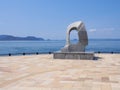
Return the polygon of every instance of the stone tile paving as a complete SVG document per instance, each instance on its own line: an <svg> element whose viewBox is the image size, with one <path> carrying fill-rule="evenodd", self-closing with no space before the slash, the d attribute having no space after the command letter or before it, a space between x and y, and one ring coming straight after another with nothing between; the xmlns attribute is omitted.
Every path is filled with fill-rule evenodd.
<svg viewBox="0 0 120 90"><path fill-rule="evenodd" d="M39 55L21 56L1 57L0 58L0 89L3 90L120 90L120 54L96 54L95 56L99 58L96 60L62 60L58 59L54 60L52 57L52 55Z"/></svg>

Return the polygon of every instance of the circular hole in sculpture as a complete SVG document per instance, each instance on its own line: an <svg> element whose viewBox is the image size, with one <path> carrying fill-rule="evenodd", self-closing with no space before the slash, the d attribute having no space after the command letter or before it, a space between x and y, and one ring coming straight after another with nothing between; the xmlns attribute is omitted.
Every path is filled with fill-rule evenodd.
<svg viewBox="0 0 120 90"><path fill-rule="evenodd" d="M79 40L78 35L78 31L76 30L71 30L70 35L70 43L73 44L77 44Z"/></svg>

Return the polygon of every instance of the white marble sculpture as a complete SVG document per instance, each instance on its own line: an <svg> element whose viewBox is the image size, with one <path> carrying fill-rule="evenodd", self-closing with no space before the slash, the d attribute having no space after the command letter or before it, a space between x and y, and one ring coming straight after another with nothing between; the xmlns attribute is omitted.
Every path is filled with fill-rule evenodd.
<svg viewBox="0 0 120 90"><path fill-rule="evenodd" d="M87 32L85 28L85 26L82 21L77 21L79 22L75 22L69 25L67 29L66 46L65 44L64 48L62 48L60 52L54 52L53 57L55 59L80 59L84 60L82 59L93 60L94 58L94 53L92 52L85 52L85 48L88 44L88 39ZM71 44L70 39L70 33L72 30L76 30L78 33L78 40L79 38L78 43L74 44Z"/></svg>
<svg viewBox="0 0 120 90"><path fill-rule="evenodd" d="M85 27L85 26L82 21L77 21L79 22L75 22L69 25L67 29L66 46L65 44L64 48L61 49L61 52L84 52L85 50L86 45L88 45L88 38L87 33ZM77 44L71 44L70 39L70 32L73 30L77 30L78 34L79 40Z"/></svg>

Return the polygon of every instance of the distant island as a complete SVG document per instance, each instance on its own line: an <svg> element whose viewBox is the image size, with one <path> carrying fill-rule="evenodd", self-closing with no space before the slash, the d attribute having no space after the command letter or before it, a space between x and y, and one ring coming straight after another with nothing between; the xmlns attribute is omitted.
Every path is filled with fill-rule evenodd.
<svg viewBox="0 0 120 90"><path fill-rule="evenodd" d="M43 41L44 39L40 37L38 38L39 37L30 36L24 37L20 37L9 35L0 35L0 41L27 41L27 40L31 41L29 40L34 41Z"/></svg>

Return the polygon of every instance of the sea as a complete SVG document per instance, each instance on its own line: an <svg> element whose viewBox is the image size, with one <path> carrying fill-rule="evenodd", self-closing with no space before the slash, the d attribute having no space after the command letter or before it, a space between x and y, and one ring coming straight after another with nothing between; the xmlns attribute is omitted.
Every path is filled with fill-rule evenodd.
<svg viewBox="0 0 120 90"><path fill-rule="evenodd" d="M47 40L43 41L0 41L0 55L4 55L13 54L15 55L24 53L28 54L26 53L31 54L38 53L42 54L55 52L61 50L59 49L63 48L66 42L65 40ZM116 53L120 53L120 39L90 39L88 45L87 47L86 45L86 51L90 52L94 52L109 53L113 52ZM72 40L71 43L73 44L77 43L77 40Z"/></svg>

